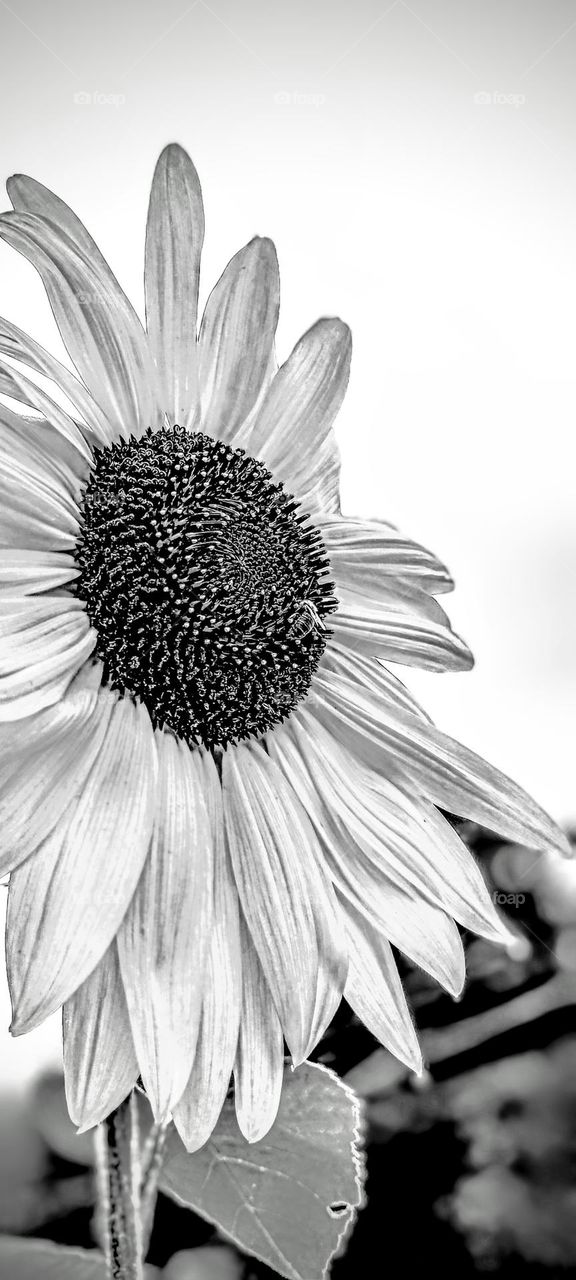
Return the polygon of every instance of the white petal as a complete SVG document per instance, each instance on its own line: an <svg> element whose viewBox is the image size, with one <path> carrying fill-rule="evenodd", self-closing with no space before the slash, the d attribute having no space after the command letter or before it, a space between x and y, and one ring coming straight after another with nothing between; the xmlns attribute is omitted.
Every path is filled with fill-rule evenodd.
<svg viewBox="0 0 576 1280"><path fill-rule="evenodd" d="M0 420L3 425L3 436L9 435L12 449L21 459L25 459L37 469L43 469L50 477L58 479L79 505L81 501L83 486L90 472L93 460L92 451L86 457L84 433L78 427L78 436L83 441L79 449L72 435L67 435L68 423L65 432L60 430L57 424L36 412L32 415L17 413L1 404L0 409Z"/></svg>
<svg viewBox="0 0 576 1280"><path fill-rule="evenodd" d="M242 1009L237 1058L234 1070L236 1115L240 1129L248 1142L258 1142L269 1130L275 1121L280 1101L284 1066L282 1030L271 994L247 928L242 928Z"/></svg>
<svg viewBox="0 0 576 1280"><path fill-rule="evenodd" d="M60 528L53 518L48 518L42 509L34 511L34 504L30 496L23 497L13 487L9 490L0 478L0 544L11 549L23 549L44 551L47 547L62 550L72 550L77 540L77 536Z"/></svg>
<svg viewBox="0 0 576 1280"><path fill-rule="evenodd" d="M449 591L453 588L453 581L446 567L430 552L419 544L403 537L394 528L382 521L330 515L315 518L328 551L332 572L343 587L365 589L369 595L376 591L382 580L399 577L433 594Z"/></svg>
<svg viewBox="0 0 576 1280"><path fill-rule="evenodd" d="M190 1074L198 1035L204 987L204 971L212 919L212 843L197 752L163 731L157 731L158 789L151 847L138 886L117 936L122 975L141 1075L156 1119L163 1120L181 1096Z"/></svg>
<svg viewBox="0 0 576 1280"><path fill-rule="evenodd" d="M422 968L451 995L456 998L461 994L465 979L465 955L458 928L451 917L422 898L404 892L395 885L374 873L367 865L356 865L352 873L344 866L345 854L343 849L338 865L334 860L335 884L346 901L352 904L369 923L415 964Z"/></svg>
<svg viewBox="0 0 576 1280"><path fill-rule="evenodd" d="M45 392L16 368L0 360L0 392L26 405L43 415L52 425L89 465L92 461L92 449L86 441L74 419Z"/></svg>
<svg viewBox="0 0 576 1280"><path fill-rule="evenodd" d="M46 740L46 733L51 732L56 719L60 717L59 708L51 708L15 723L5 724L0 723L0 761L3 766L8 756L18 752L28 750L32 752L41 747ZM62 711L71 710L82 717L85 713L85 709L93 707L101 687L103 670L101 662L93 662L84 666L71 683L61 705ZM69 722L74 724L74 715Z"/></svg>
<svg viewBox="0 0 576 1280"><path fill-rule="evenodd" d="M30 336L8 320L0 316L0 351L24 363L51 380L63 392L86 425L93 438L93 442L105 446L113 441L114 435L112 427L105 415L83 384L64 366Z"/></svg>
<svg viewBox="0 0 576 1280"><path fill-rule="evenodd" d="M351 1007L371 1033L391 1052L416 1073L422 1070L422 1056L417 1037L390 945L384 937L348 903L345 914L350 956L350 966L344 995Z"/></svg>
<svg viewBox="0 0 576 1280"><path fill-rule="evenodd" d="M149 845L155 801L156 771L154 740L149 718L143 706L103 694L99 699L100 714L105 715L107 698L114 702L103 745L79 796L72 796L67 813L33 858L27 860L11 875L8 902L7 947L8 973L14 1013L13 1033L18 1035L35 1027L62 1005L88 976L116 934L139 879Z"/></svg>
<svg viewBox="0 0 576 1280"><path fill-rule="evenodd" d="M92 972L63 1007L63 1038L65 1083L68 1108L72 1120L83 1132L102 1121L130 1094L139 1074L120 971L116 947L113 942Z"/></svg>
<svg viewBox="0 0 576 1280"><path fill-rule="evenodd" d="M351 334L346 324L336 318L319 320L299 341L288 359L275 376L254 423L247 447L250 452L262 460L278 480L305 505L331 510L338 508L339 456L332 426L345 394L349 375L351 352Z"/></svg>
<svg viewBox="0 0 576 1280"><path fill-rule="evenodd" d="M2 551L2 557L0 563L0 592L33 594L46 592L68 583L78 576L79 571L75 566L72 556L66 552L46 551L10 548Z"/></svg>
<svg viewBox="0 0 576 1280"><path fill-rule="evenodd" d="M199 369L203 428L212 436L233 444L235 435L254 406L270 366L279 307L279 281L276 254L272 241L256 237L235 255L226 268L208 299L199 334Z"/></svg>
<svg viewBox="0 0 576 1280"><path fill-rule="evenodd" d="M432 724L431 719L419 705L411 693L398 678L389 671L380 659L354 652L331 637L321 661L321 669L331 670L343 676L347 679L357 681L365 694L379 701L383 699L391 704L427 723Z"/></svg>
<svg viewBox="0 0 576 1280"><path fill-rule="evenodd" d="M237 1050L241 1010L242 988L242 961L238 896L224 841L221 787L214 762L208 755L204 760L207 790L206 794L214 846L214 920L206 973L200 1032L191 1075L181 1099L174 1111L174 1121L187 1150L194 1151L203 1146L212 1133L227 1095Z"/></svg>
<svg viewBox="0 0 576 1280"><path fill-rule="evenodd" d="M0 639L0 721L14 721L31 715L60 700L76 673L88 659L96 643L96 634L79 602L69 597L62 601L63 613L57 618L58 597L22 597L28 607L24 615L8 614L7 603L11 597L1 596L2 610L0 631L4 631L4 638ZM31 606L44 604L47 599L49 603L45 608L52 616L35 613Z"/></svg>
<svg viewBox="0 0 576 1280"><path fill-rule="evenodd" d="M426 800L412 798L409 787L400 785L364 767L337 744L333 737L302 708L291 718L291 728L322 800L350 841L352 868L354 864L354 850L359 848L368 859L390 879L408 892L415 891L446 911L467 928L492 940L506 941L509 933L502 924L481 873L472 855L449 824Z"/></svg>
<svg viewBox="0 0 576 1280"><path fill-rule="evenodd" d="M0 451L3 461L0 477L0 540L5 546L27 549L73 549L79 533L79 507L82 485L89 471L87 462L64 437L44 419L25 417L0 404Z"/></svg>
<svg viewBox="0 0 576 1280"><path fill-rule="evenodd" d="M496 832L537 849L553 848L569 855L569 846L565 836L551 819L517 784L459 743L394 706L372 699L356 684L335 673L317 670L314 683L314 710L345 744L379 772L386 773L391 768L400 771L418 785L425 796L449 811L485 824Z"/></svg>
<svg viewBox="0 0 576 1280"><path fill-rule="evenodd" d="M42 645L44 636L48 650L53 635L67 619L68 615L82 614L83 606L79 600L64 592L60 595L29 596L5 592L0 600L0 674L6 675L16 666L20 665L20 654L24 665L28 657L34 658L37 645Z"/></svg>
<svg viewBox="0 0 576 1280"><path fill-rule="evenodd" d="M70 512L61 498L31 483L28 475L25 479L17 479L14 472L10 478L7 473L0 476L0 536L3 544L12 547L64 550L72 550L76 543L80 528L79 519Z"/></svg>
<svg viewBox="0 0 576 1280"><path fill-rule="evenodd" d="M80 601L64 591L59 595L28 596L5 592L0 599L0 674L7 674L30 659L34 660L37 645L42 645L42 633L45 633L47 651L52 636L69 617L83 616L83 607ZM22 653L22 664L18 661Z"/></svg>
<svg viewBox="0 0 576 1280"><path fill-rule="evenodd" d="M269 388L278 370L278 363L276 354L275 343L273 342L270 351L269 360L263 374L260 390L252 408L241 425L235 432L232 444L234 448L243 448L250 454L249 442L251 437L252 427L258 415L263 404Z"/></svg>
<svg viewBox="0 0 576 1280"><path fill-rule="evenodd" d="M25 256L40 273L64 343L81 377L118 434L139 434L148 428L160 425L162 420L157 375L144 332L139 321L111 272L104 270L101 257L78 247L65 231L47 218L31 213L7 213L0 216L0 236Z"/></svg>
<svg viewBox="0 0 576 1280"><path fill-rule="evenodd" d="M392 881L359 846L353 847L350 838L329 807L323 804L317 793L318 776L306 767L301 750L286 729L279 729L268 735L267 744L275 759L281 757L282 767L307 810L316 829L326 867L338 890L373 926L411 959L428 972L452 994L459 994L464 980L464 954L457 926L443 911L431 904L407 884L404 889Z"/></svg>
<svg viewBox="0 0 576 1280"><path fill-rule="evenodd" d="M389 661L434 671L469 670L473 664L472 654L464 642L451 631L448 619L433 597L418 589L396 580L393 587L387 588L385 582L380 584L371 596L367 591L343 588L336 578L336 591L340 602L337 612L329 618L330 627L340 642L369 655L377 655Z"/></svg>
<svg viewBox="0 0 576 1280"><path fill-rule="evenodd" d="M279 768L259 746L253 744L231 748L222 757L222 777L226 833L241 905L280 1017L285 1036L296 1064L308 1055L333 1014L342 993L347 967L347 956L335 896L321 861L317 857L317 844L308 817Z"/></svg>
<svg viewBox="0 0 576 1280"><path fill-rule="evenodd" d="M101 705L97 703L96 695L81 688L78 693L73 689L56 705L34 716L4 727L10 731L0 741L0 876L6 875L37 850L63 819L72 796L79 795L99 753L107 730L111 706L105 695Z"/></svg>
<svg viewBox="0 0 576 1280"><path fill-rule="evenodd" d="M198 410L199 400L196 334L200 258L204 234L204 212L198 175L187 153L178 145L172 144L163 150L157 163L151 189L146 238L145 284L147 325L151 349L158 367L164 389L164 406L170 422L190 427Z"/></svg>
<svg viewBox="0 0 576 1280"><path fill-rule="evenodd" d="M108 265L93 239L79 218L65 202L44 185L24 174L15 174L9 178L6 185L9 197L16 210L40 216L48 219L59 227L90 260L97 264L103 275L109 272Z"/></svg>
<svg viewBox="0 0 576 1280"><path fill-rule="evenodd" d="M78 503L71 489L63 480L56 469L38 455L31 445L25 443L7 428L0 409L0 450L2 458L2 473L0 481L8 505L44 513L46 519L73 539L79 536L80 520Z"/></svg>

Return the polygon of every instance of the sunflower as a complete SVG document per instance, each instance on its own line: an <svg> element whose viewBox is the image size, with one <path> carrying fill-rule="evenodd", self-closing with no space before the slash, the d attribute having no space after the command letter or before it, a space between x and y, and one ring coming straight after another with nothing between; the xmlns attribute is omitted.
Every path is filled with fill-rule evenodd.
<svg viewBox="0 0 576 1280"><path fill-rule="evenodd" d="M7 185L14 210L0 216L0 235L38 269L76 376L9 321L0 320L0 394L23 408L0 407L0 833L0 873L9 874L7 952L14 1035L30 1031L61 1006L69 1113L83 1130L106 1118L141 1077L158 1120L171 1114L189 1150L203 1145L215 1125L233 1075L238 1122L248 1140L260 1139L275 1120L286 1044L295 1064L303 1061L322 1037L343 996L376 1038L417 1072L422 1059L393 954L393 946L457 996L465 976L459 924L490 939L504 931L477 865L438 806L538 848L564 848L564 838L548 817L512 782L434 727L384 661L440 671L470 668L472 657L435 598L453 586L448 571L433 555L381 520L342 516L339 503L339 457L332 426L347 385L351 351L350 330L338 319L321 319L305 333L281 368L274 357L280 283L274 246L257 237L233 257L210 295L197 333L197 303L204 216L198 176L186 152L172 144L161 153L152 181L145 249L146 330L83 224L59 198L30 178L15 176Z"/></svg>

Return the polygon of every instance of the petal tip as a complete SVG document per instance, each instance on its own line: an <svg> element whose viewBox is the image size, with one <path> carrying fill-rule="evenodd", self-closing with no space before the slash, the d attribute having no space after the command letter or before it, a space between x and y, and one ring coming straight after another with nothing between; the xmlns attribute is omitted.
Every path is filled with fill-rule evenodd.
<svg viewBox="0 0 576 1280"><path fill-rule="evenodd" d="M176 157L190 159L189 155L183 146L178 141L170 141L162 150L160 154L160 158Z"/></svg>
<svg viewBox="0 0 576 1280"><path fill-rule="evenodd" d="M269 1131L272 1122L266 1121L263 1125L244 1117L242 1121L237 1117L239 1128L243 1136L250 1145L254 1145L263 1139Z"/></svg>
<svg viewBox="0 0 576 1280"><path fill-rule="evenodd" d="M81 1123L77 1123L76 1119L69 1110L70 1118L76 1126L76 1135L81 1136L97 1126L100 1121L95 1119L85 1120Z"/></svg>
<svg viewBox="0 0 576 1280"><path fill-rule="evenodd" d="M268 263L273 267L276 268L278 264L277 251L274 243L270 238L265 236L255 235L249 242L245 250L256 258Z"/></svg>
<svg viewBox="0 0 576 1280"><path fill-rule="evenodd" d="M172 1089L169 1093L166 1088L159 1087L163 1082L156 1084L149 1080L147 1081L142 1077L147 1097L155 1123L162 1126L169 1121L173 1110L181 1096L181 1090ZM178 1096L174 1096L177 1092Z"/></svg>
<svg viewBox="0 0 576 1280"><path fill-rule="evenodd" d="M567 834L558 828L554 845L554 849L560 854L563 859L572 860L576 859L576 841L571 841Z"/></svg>
<svg viewBox="0 0 576 1280"><path fill-rule="evenodd" d="M326 335L340 342L345 349L351 348L352 344L352 333L349 325L338 316L320 317L314 327L321 328L325 331Z"/></svg>
<svg viewBox="0 0 576 1280"><path fill-rule="evenodd" d="M466 979L466 974L462 973L455 976L446 976L443 982L445 989L455 1002L459 1002L463 995Z"/></svg>
<svg viewBox="0 0 576 1280"><path fill-rule="evenodd" d="M291 1068L293 1072L306 1061L310 1053L315 1046L311 1044L306 1045L304 1050L290 1049L291 1059Z"/></svg>
<svg viewBox="0 0 576 1280"><path fill-rule="evenodd" d="M6 188L8 196L15 209L18 202L19 192L24 184L35 185L33 180L28 175L21 173L15 173L8 178L6 182ZM5 211L9 213L13 211Z"/></svg>
<svg viewBox="0 0 576 1280"><path fill-rule="evenodd" d="M313 1034L310 1026L298 1026L298 1020L294 1017L292 1026L283 1026L284 1036L289 1052L292 1065L294 1070L305 1062L317 1043L318 1037Z"/></svg>
<svg viewBox="0 0 576 1280"><path fill-rule="evenodd" d="M34 1029L34 1025L28 1025L31 1021L33 1024L33 1019L15 1015L9 1026L9 1033L13 1038L17 1038L25 1034L29 1031Z"/></svg>
<svg viewBox="0 0 576 1280"><path fill-rule="evenodd" d="M192 1155L197 1153L204 1147L211 1137L212 1129L209 1134L204 1133L200 1135L186 1136L185 1130L175 1121L175 1125L187 1153Z"/></svg>
<svg viewBox="0 0 576 1280"><path fill-rule="evenodd" d="M30 1006L23 1003L21 1009L14 1013L9 1029L11 1035L15 1038L35 1030L41 1026L51 1014L55 1013L58 1007L52 1004L47 1007L34 1005Z"/></svg>
<svg viewBox="0 0 576 1280"><path fill-rule="evenodd" d="M450 638L452 645L453 654L456 660L452 669L458 671L469 671L473 669L475 665L475 657L466 642L456 633L452 632Z"/></svg>
<svg viewBox="0 0 576 1280"><path fill-rule="evenodd" d="M180 143L174 141L167 144L160 153L156 165L156 174L171 171L176 175L185 171L200 191L200 182L196 168L188 152Z"/></svg>
<svg viewBox="0 0 576 1280"><path fill-rule="evenodd" d="M406 1050L403 1060L405 1066L415 1075L419 1078L424 1074L425 1066L422 1052L419 1045L414 1045Z"/></svg>

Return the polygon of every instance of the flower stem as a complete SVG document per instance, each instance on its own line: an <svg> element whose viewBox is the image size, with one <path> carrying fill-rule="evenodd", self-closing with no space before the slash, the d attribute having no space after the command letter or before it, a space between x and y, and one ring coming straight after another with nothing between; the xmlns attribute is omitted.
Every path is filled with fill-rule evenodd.
<svg viewBox="0 0 576 1280"><path fill-rule="evenodd" d="M151 1128L142 1151L141 1204L141 1216L143 1243L143 1252L145 1257L152 1229L158 1191L159 1178L161 1173L166 1142L168 1122L154 1124Z"/></svg>
<svg viewBox="0 0 576 1280"><path fill-rule="evenodd" d="M140 1196L140 1161L137 1100L133 1092L98 1128L96 1146L100 1205L105 1238L105 1252L110 1280L143 1280L142 1232Z"/></svg>

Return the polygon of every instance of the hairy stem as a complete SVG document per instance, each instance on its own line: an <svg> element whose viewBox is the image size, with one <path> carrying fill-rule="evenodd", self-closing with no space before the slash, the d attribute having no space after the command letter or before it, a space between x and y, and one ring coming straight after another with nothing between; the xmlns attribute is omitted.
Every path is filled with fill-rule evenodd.
<svg viewBox="0 0 576 1280"><path fill-rule="evenodd" d="M140 1189L141 1180L137 1101L133 1092L98 1128L96 1138L99 1202L109 1280L143 1280L142 1231Z"/></svg>
<svg viewBox="0 0 576 1280"><path fill-rule="evenodd" d="M166 1142L168 1122L154 1124L151 1128L142 1151L141 1202L141 1216L144 1257L147 1250L151 1234L158 1191L159 1178L161 1173Z"/></svg>

